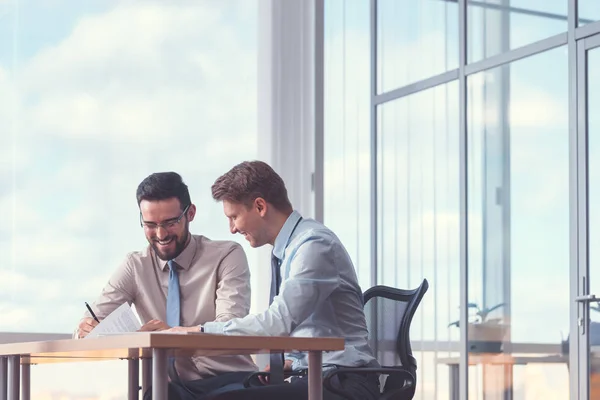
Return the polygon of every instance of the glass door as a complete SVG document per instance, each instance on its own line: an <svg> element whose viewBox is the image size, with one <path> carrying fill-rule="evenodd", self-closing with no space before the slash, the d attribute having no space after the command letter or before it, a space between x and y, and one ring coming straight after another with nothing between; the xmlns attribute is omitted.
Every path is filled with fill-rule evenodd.
<svg viewBox="0 0 600 400"><path fill-rule="evenodd" d="M578 399L593 399L600 398L600 246L600 34L583 39L578 42L578 69L577 73L578 85L578 142L577 151L578 165L577 169L578 181L578 230L577 263L578 271L575 304L577 323L576 335L570 335L571 351L577 351L577 357L570 357L569 362L576 368Z"/></svg>

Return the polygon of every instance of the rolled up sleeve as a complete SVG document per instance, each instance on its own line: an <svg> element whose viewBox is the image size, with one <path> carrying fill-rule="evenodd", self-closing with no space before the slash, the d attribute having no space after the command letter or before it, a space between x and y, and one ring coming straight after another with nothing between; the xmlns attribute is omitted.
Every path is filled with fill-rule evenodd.
<svg viewBox="0 0 600 400"><path fill-rule="evenodd" d="M215 306L215 321L220 322L229 320L233 318L240 318L248 315L250 308L251 299L250 276L250 272L246 255L242 247L238 244L233 244L228 250L218 266L216 295Z"/></svg>

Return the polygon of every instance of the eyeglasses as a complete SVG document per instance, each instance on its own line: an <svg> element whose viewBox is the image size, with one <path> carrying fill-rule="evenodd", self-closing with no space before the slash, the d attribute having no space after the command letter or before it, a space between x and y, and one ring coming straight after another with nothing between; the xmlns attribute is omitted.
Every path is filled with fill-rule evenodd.
<svg viewBox="0 0 600 400"><path fill-rule="evenodd" d="M157 230L160 227L167 230L171 229L179 223L186 213L190 206L188 204L179 217L170 219L162 222L162 223L147 222L143 220L142 215L140 211L140 223L142 227L148 230L153 231Z"/></svg>

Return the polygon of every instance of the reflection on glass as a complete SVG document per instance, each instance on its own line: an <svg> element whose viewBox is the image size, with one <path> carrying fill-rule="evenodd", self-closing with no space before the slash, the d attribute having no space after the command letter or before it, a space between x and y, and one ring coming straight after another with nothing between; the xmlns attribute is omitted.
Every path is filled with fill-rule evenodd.
<svg viewBox="0 0 600 400"><path fill-rule="evenodd" d="M419 353L417 360L419 372L418 398L433 398L432 387L447 393L449 366L456 355L449 352L450 345L443 351L438 350L444 343L459 342L459 331L448 324L458 318L459 284L459 198L458 175L459 167L458 148L458 83L452 82L381 105L378 110L377 158L378 162L378 250L377 283L400 288L416 288L425 277L431 285L414 317L411 327L412 350ZM435 370L443 371L436 375Z"/></svg>
<svg viewBox="0 0 600 400"><path fill-rule="evenodd" d="M354 263L362 290L367 290L372 284L370 254L371 243L370 220L370 159L370 86L368 78L370 71L369 50L369 0L357 0L350 2L325 1L325 84L324 187L324 221L340 238L346 247Z"/></svg>
<svg viewBox="0 0 600 400"><path fill-rule="evenodd" d="M597 0L578 0L578 25L581 26L593 22L600 20L600 5Z"/></svg>
<svg viewBox="0 0 600 400"><path fill-rule="evenodd" d="M468 62L473 62L500 54L511 50L549 37L567 31L567 1L504 0L468 0Z"/></svg>
<svg viewBox="0 0 600 400"><path fill-rule="evenodd" d="M518 393L535 393L535 397L558 400L568 398L568 370L564 367L565 359L559 357L552 362L538 363L539 357L549 355L524 345L519 350L524 366L513 368L511 343L554 344L557 349L569 332L569 154L567 54L563 47L471 76L468 80L468 152L469 279L468 283L469 313L468 338L471 364L472 396L511 391L518 399Z"/></svg>
<svg viewBox="0 0 600 400"><path fill-rule="evenodd" d="M0 254L0 331L71 333L85 310L84 301L92 302L129 251L141 250L146 241L139 224L135 190L140 181L152 172L173 170L182 174L199 209L190 230L211 237L232 239L220 205L211 200L210 187L216 177L241 160L256 158L256 56L257 2L244 0L211 2L102 2L14 1L0 4ZM127 364L109 365L84 368L74 366L57 367L63 374L41 373L33 379L32 399L62 398L125 398L126 387L107 383L121 381Z"/></svg>
<svg viewBox="0 0 600 400"><path fill-rule="evenodd" d="M416 1L412 0L377 0L377 70L378 78L377 89L378 93L388 91L447 71L458 67L458 7L456 2L435 0Z"/></svg>
<svg viewBox="0 0 600 400"><path fill-rule="evenodd" d="M600 295L600 275L597 267L600 263L600 183L600 116L597 111L600 106L600 48L588 51L588 154L589 226L589 270L590 294ZM590 398L600 398L600 304L590 303L590 310L590 363Z"/></svg>

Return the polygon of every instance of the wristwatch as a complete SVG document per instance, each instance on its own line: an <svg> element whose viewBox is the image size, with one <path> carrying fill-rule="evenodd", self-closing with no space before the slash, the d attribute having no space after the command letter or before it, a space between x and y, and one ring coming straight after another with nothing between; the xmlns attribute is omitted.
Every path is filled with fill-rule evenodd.
<svg viewBox="0 0 600 400"><path fill-rule="evenodd" d="M199 331L202 333L204 333L204 326L202 325L199 326Z"/></svg>

